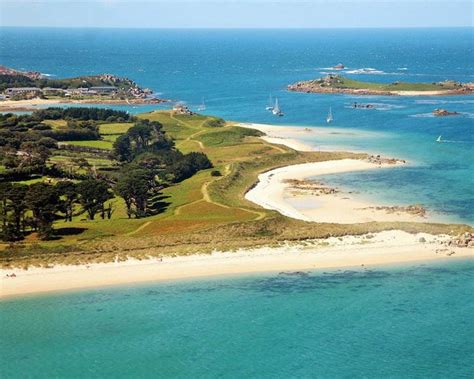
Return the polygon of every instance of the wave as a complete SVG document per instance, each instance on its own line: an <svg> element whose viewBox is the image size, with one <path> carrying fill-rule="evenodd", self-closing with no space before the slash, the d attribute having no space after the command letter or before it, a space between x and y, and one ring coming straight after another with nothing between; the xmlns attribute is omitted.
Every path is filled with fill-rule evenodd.
<svg viewBox="0 0 474 379"><path fill-rule="evenodd" d="M409 117L418 118L433 118L436 116L432 113L423 113L419 114L409 115Z"/></svg>
<svg viewBox="0 0 474 379"><path fill-rule="evenodd" d="M454 140L442 140L440 141L435 141L438 143L448 143L465 144L474 144L474 142L470 141Z"/></svg>
<svg viewBox="0 0 474 379"><path fill-rule="evenodd" d="M370 68L363 68L351 70L347 71L348 74L375 74L379 75L381 74L385 74L387 73L382 70L378 70L374 68Z"/></svg>
<svg viewBox="0 0 474 379"><path fill-rule="evenodd" d="M415 103L418 104L434 105L443 104L474 104L474 100L446 100L434 99L431 99L427 100L415 100Z"/></svg>
<svg viewBox="0 0 474 379"><path fill-rule="evenodd" d="M367 108L363 107L359 108L355 108L353 107L353 103L347 103L345 104L345 108L349 109L364 110L370 110L387 111L395 109L401 109L406 108L406 106L398 104L389 104L385 103L371 102L370 105L374 106L371 108ZM361 104L359 103L359 105L363 105Z"/></svg>

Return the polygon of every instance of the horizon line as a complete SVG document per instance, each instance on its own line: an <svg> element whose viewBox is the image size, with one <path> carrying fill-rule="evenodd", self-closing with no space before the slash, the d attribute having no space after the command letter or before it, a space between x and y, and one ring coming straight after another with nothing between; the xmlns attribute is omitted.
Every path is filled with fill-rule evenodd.
<svg viewBox="0 0 474 379"><path fill-rule="evenodd" d="M224 27L207 27L203 26L183 27L170 27L148 26L129 26L125 27L119 26L57 26L50 25L48 26L42 25L33 25L29 26L21 25L0 25L0 28L22 28L26 29L30 28L73 29L131 29L144 30L148 29L167 30L316 30L353 29L467 29L474 29L474 25L458 26L388 26L346 26L324 27L300 27L296 26L274 27Z"/></svg>

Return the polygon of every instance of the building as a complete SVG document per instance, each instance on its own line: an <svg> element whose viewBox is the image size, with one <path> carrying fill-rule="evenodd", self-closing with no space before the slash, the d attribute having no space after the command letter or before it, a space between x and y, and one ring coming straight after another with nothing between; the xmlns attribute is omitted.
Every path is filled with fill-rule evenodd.
<svg viewBox="0 0 474 379"><path fill-rule="evenodd" d="M61 95L65 93L66 92L65 90L61 88L46 87L42 89L43 94L46 95Z"/></svg>
<svg viewBox="0 0 474 379"><path fill-rule="evenodd" d="M175 113L183 115L192 115L193 113L185 104L181 103L178 103L174 105L173 110Z"/></svg>
<svg viewBox="0 0 474 379"><path fill-rule="evenodd" d="M90 90L91 91L95 91L97 94L102 95L110 95L115 94L118 90L118 88L114 86L99 86L95 87L91 87Z"/></svg>
<svg viewBox="0 0 474 379"><path fill-rule="evenodd" d="M20 87L16 88L7 88L4 93L9 97L13 97L19 95L37 96L41 94L42 94L42 90L40 88L34 87Z"/></svg>
<svg viewBox="0 0 474 379"><path fill-rule="evenodd" d="M81 87L79 88L70 88L65 91L66 96L77 96L88 95L89 93L89 88L85 88Z"/></svg>

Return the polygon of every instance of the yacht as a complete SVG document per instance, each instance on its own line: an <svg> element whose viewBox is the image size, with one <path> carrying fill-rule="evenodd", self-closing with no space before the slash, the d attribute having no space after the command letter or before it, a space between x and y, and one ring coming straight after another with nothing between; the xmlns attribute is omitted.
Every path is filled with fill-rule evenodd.
<svg viewBox="0 0 474 379"><path fill-rule="evenodd" d="M276 98L275 104L273 108L272 113L277 116L283 116L284 114L281 110L279 106L278 98L277 100Z"/></svg>
<svg viewBox="0 0 474 379"><path fill-rule="evenodd" d="M327 123L331 123L334 119L333 120L332 110L330 106L328 115L326 119Z"/></svg>

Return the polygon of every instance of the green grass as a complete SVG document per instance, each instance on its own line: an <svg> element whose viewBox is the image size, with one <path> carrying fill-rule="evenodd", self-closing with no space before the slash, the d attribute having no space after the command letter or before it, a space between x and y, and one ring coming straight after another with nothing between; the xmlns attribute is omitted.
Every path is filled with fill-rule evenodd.
<svg viewBox="0 0 474 379"><path fill-rule="evenodd" d="M451 90L457 88L453 82L433 83L411 83L407 82L387 83L380 83L359 81L345 77L339 77L340 83L333 82L331 87L336 88L359 89L363 89L383 91L430 91Z"/></svg>
<svg viewBox="0 0 474 379"><path fill-rule="evenodd" d="M91 140L89 141L65 141L64 143L69 145L80 146L90 147L95 148L108 150L112 150L113 148L113 143L112 141L102 140Z"/></svg>
<svg viewBox="0 0 474 379"><path fill-rule="evenodd" d="M219 128L210 132L205 133L200 136L201 142L206 146L227 146L232 145L241 144L244 137L251 136L260 136L264 134L256 130L246 128L238 127L227 127L225 128Z"/></svg>
<svg viewBox="0 0 474 379"><path fill-rule="evenodd" d="M62 129L67 128L67 121L65 120L45 120L41 123L51 126L52 129Z"/></svg>
<svg viewBox="0 0 474 379"><path fill-rule="evenodd" d="M123 134L127 132L129 128L133 126L133 123L106 123L104 124L100 124L99 129L100 134L103 135L118 135Z"/></svg>

